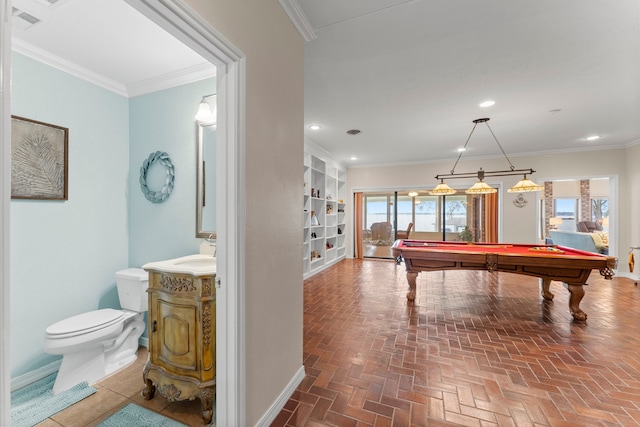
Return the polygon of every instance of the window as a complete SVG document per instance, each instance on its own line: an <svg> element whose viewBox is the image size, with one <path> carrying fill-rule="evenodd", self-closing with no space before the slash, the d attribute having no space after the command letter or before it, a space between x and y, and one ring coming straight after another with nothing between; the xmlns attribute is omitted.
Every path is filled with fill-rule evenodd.
<svg viewBox="0 0 640 427"><path fill-rule="evenodd" d="M578 199L574 198L555 198L554 201L554 217L558 217L569 220L574 220L577 218L578 210Z"/></svg>
<svg viewBox="0 0 640 427"><path fill-rule="evenodd" d="M609 216L609 208L608 199L591 199L591 220L595 222L601 221L605 218Z"/></svg>
<svg viewBox="0 0 640 427"><path fill-rule="evenodd" d="M445 230L449 232L462 232L467 225L467 196L465 195L458 196L458 195L444 197L445 203L444 207L445 211L444 226Z"/></svg>
<svg viewBox="0 0 640 427"><path fill-rule="evenodd" d="M433 232L438 231L439 217L439 209L438 196L417 196L415 199L415 213L414 230L418 232Z"/></svg>
<svg viewBox="0 0 640 427"><path fill-rule="evenodd" d="M397 230L406 230L409 224L409 223L413 222L413 202L412 197L406 195L402 195L398 194L397 199Z"/></svg>
<svg viewBox="0 0 640 427"><path fill-rule="evenodd" d="M554 212L553 217L558 217L562 219L562 224L557 226L557 230L572 231L576 231L579 205L579 199L575 198L554 198Z"/></svg>

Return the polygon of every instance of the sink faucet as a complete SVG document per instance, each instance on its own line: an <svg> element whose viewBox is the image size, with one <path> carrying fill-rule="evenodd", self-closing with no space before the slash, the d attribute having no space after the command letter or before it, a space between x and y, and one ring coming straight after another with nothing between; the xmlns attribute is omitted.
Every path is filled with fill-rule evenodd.
<svg viewBox="0 0 640 427"><path fill-rule="evenodd" d="M210 244L208 245L213 246L214 250L213 251L213 255L214 259L216 257L217 247L217 234L215 233L211 233L205 240Z"/></svg>

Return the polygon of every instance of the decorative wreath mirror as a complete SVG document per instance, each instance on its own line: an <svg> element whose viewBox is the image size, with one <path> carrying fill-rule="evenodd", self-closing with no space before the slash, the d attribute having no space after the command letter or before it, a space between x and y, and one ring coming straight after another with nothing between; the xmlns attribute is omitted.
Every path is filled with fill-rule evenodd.
<svg viewBox="0 0 640 427"><path fill-rule="evenodd" d="M163 203L170 195L174 186L174 167L168 154L164 152L157 151L150 154L148 158L144 161L140 171L140 183L142 192L147 199L153 203ZM166 175L165 178L164 183L159 191L150 190L147 184L147 174L150 167L157 162L163 166Z"/></svg>

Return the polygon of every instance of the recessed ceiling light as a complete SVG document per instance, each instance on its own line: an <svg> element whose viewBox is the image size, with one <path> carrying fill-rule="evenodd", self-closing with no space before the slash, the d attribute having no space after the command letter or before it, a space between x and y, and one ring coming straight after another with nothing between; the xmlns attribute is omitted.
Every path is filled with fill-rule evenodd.
<svg viewBox="0 0 640 427"><path fill-rule="evenodd" d="M489 100L488 100L479 104L479 106L484 108L487 107L493 106L495 103L495 101Z"/></svg>
<svg viewBox="0 0 640 427"><path fill-rule="evenodd" d="M466 151L466 148L458 148L457 150L458 152L462 152Z"/></svg>
<svg viewBox="0 0 640 427"><path fill-rule="evenodd" d="M309 129L314 130L318 130L322 127L318 125L311 125L310 124Z"/></svg>
<svg viewBox="0 0 640 427"><path fill-rule="evenodd" d="M354 160L354 161L358 159L356 156L352 156L351 155L350 160Z"/></svg>
<svg viewBox="0 0 640 427"><path fill-rule="evenodd" d="M596 140L600 138L601 137L597 135L593 135L586 138L587 141L591 141Z"/></svg>

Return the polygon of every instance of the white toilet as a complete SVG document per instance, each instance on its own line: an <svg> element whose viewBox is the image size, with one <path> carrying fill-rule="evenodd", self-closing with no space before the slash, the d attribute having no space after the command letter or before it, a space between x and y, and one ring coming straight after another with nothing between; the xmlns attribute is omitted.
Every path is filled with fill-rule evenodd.
<svg viewBox="0 0 640 427"><path fill-rule="evenodd" d="M44 349L46 353L64 356L53 388L54 395L84 381L90 384L94 383L136 360L139 339L145 329L144 314L148 309L148 272L139 268L130 268L116 272L117 290L122 310L109 309L101 309L77 315L57 322L48 327L45 332Z"/></svg>

